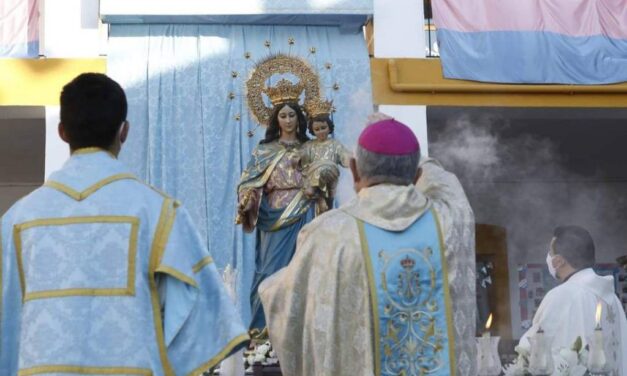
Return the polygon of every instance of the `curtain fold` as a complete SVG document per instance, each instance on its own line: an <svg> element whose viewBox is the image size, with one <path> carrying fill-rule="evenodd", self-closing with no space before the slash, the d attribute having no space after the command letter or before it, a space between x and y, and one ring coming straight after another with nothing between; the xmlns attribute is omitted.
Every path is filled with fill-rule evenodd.
<svg viewBox="0 0 627 376"><path fill-rule="evenodd" d="M372 109L369 59L363 35L360 30L349 32L336 27L320 26L208 25L116 25L111 25L108 60L108 74L122 85L127 93L131 131L120 156L142 179L182 201L194 219L219 268L230 264L239 271L237 284L239 303L244 321L250 318L248 298L254 267L254 235L244 235L241 227L235 225L236 185L253 148L265 133L265 128L259 127L252 138L246 134L257 126L246 105L245 83L256 62L272 54L283 53L306 59L319 75L322 95L334 101L337 111L334 115L336 138L352 149L368 114ZM338 196L340 202L352 194L348 170L343 170Z"/></svg>

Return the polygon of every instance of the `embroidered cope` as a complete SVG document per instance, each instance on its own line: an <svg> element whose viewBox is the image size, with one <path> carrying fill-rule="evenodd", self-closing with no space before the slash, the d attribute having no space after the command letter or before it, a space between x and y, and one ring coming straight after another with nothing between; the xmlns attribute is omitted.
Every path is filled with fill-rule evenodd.
<svg viewBox="0 0 627 376"><path fill-rule="evenodd" d="M268 321L270 337L279 357L284 375L375 375L379 369L376 363L385 361L386 352L392 355L388 374L396 369L393 363L402 359L402 350L420 346L413 337L429 338L428 342L440 349L442 374L450 374L446 358L454 359L453 368L457 375L475 375L475 325L474 218L463 190L455 176L445 171L432 159L422 163L423 174L417 186L376 185L362 190L357 197L339 209L329 211L318 217L300 231L295 255L290 264L264 281L259 289ZM440 311L439 318L451 321L451 326L440 324L432 330L421 321L428 316L415 315L416 325L411 332L408 325L402 329L392 320L375 330L382 322L374 316L369 267L362 250L358 220L379 230L397 233L407 231L432 211L441 222L443 252L447 267L451 309L447 315ZM414 267L404 272L411 262L402 260L407 256L417 263L427 246L415 245L398 260L394 259L398 280L387 285L396 287L395 299L413 299L409 296L418 292L414 272L430 273L427 267L420 271ZM406 247L399 243L397 247L390 243L381 256L387 257ZM390 307L388 314L399 313L398 319L405 316L407 310ZM402 347L389 345L394 338L406 338ZM378 260L379 246L373 252L372 267ZM375 347L377 335L381 338L378 352ZM436 279L443 283L443 274L436 274ZM431 245L432 257L437 253L435 245ZM447 344L452 346L452 354L446 350Z"/></svg>

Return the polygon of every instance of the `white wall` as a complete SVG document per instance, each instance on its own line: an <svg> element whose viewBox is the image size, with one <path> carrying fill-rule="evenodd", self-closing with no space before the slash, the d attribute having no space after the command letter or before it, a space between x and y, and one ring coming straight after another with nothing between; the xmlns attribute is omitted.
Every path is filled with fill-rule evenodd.
<svg viewBox="0 0 627 376"><path fill-rule="evenodd" d="M374 0L374 54L376 58L425 58L424 10L422 0L394 0L392 7L390 0ZM408 105L380 105L379 110L408 125L414 131L420 142L422 154L428 156L428 140L427 129L426 106Z"/></svg>
<svg viewBox="0 0 627 376"><path fill-rule="evenodd" d="M43 0L40 8L41 18L40 53L47 58L94 58L106 53L107 43L107 27L99 22L99 0ZM45 178L52 172L60 168L69 155L68 146L60 140L57 134L57 128L59 121L59 106L46 106L45 115L46 119Z"/></svg>
<svg viewBox="0 0 627 376"><path fill-rule="evenodd" d="M43 0L40 11L42 20L40 53L49 58L95 57L106 52L106 27L101 25L99 18L99 0Z"/></svg>
<svg viewBox="0 0 627 376"><path fill-rule="evenodd" d="M374 0L374 55L378 58L425 58L424 8L422 0Z"/></svg>
<svg viewBox="0 0 627 376"><path fill-rule="evenodd" d="M140 18L146 16L174 16L197 15L201 16L212 15L250 15L273 14L370 14L372 10L372 0L227 0L221 1L199 0L100 0L101 13L104 18L113 19L117 17L134 15Z"/></svg>
<svg viewBox="0 0 627 376"><path fill-rule="evenodd" d="M46 106L45 111L46 127L45 162L45 179L47 179L51 173L60 168L70 155L68 145L59 138L58 133L58 124L60 120L60 106Z"/></svg>

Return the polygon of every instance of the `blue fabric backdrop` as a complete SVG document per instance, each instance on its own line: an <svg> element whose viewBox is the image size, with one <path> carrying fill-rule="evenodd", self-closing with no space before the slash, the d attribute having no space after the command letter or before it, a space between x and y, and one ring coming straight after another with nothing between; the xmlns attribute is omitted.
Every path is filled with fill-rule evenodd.
<svg viewBox="0 0 627 376"><path fill-rule="evenodd" d="M240 308L244 320L248 321L250 312L248 300L254 265L254 236L244 235L240 227L234 225L237 182L254 146L264 136L265 128L260 127L252 139L246 133L257 126L246 107L245 84L256 61L275 53L284 53L306 58L319 72L323 95L334 100L337 110L335 117L337 139L352 148L367 116L372 110L369 60L362 30L349 31L329 26L204 25L111 25L108 60L108 74L123 86L128 96L131 131L120 157L141 178L181 200L190 212L209 247L220 269L231 263L238 271L238 291ZM351 194L348 170L343 170L338 195L339 202ZM287 43L290 38L294 39L294 45ZM340 90L332 89L336 82ZM229 100L229 93L234 93L234 98Z"/></svg>

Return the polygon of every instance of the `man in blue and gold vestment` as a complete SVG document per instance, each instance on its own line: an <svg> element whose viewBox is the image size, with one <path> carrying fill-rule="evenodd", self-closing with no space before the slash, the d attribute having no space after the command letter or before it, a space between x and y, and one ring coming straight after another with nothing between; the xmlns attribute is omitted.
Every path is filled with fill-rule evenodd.
<svg viewBox="0 0 627 376"><path fill-rule="evenodd" d="M295 255L289 265L262 283L259 290L268 320L269 335L278 355L284 375L443 375L475 375L474 321L476 309L474 293L474 225L472 212L459 181L432 160L426 159L421 162L419 143L410 128L394 119L380 117L360 134L355 158L350 161L357 197L339 208L321 215L301 230Z"/></svg>
<svg viewBox="0 0 627 376"><path fill-rule="evenodd" d="M65 86L61 94L61 110L60 137L69 144L72 155L62 168L51 175L44 185L13 205L1 220L0 244L1 250L0 375L200 375L247 342L246 329L240 321L205 244L201 240L186 210L174 199L137 180L116 157L128 133L127 104L124 92L116 82L101 74L88 73L79 76Z"/></svg>

